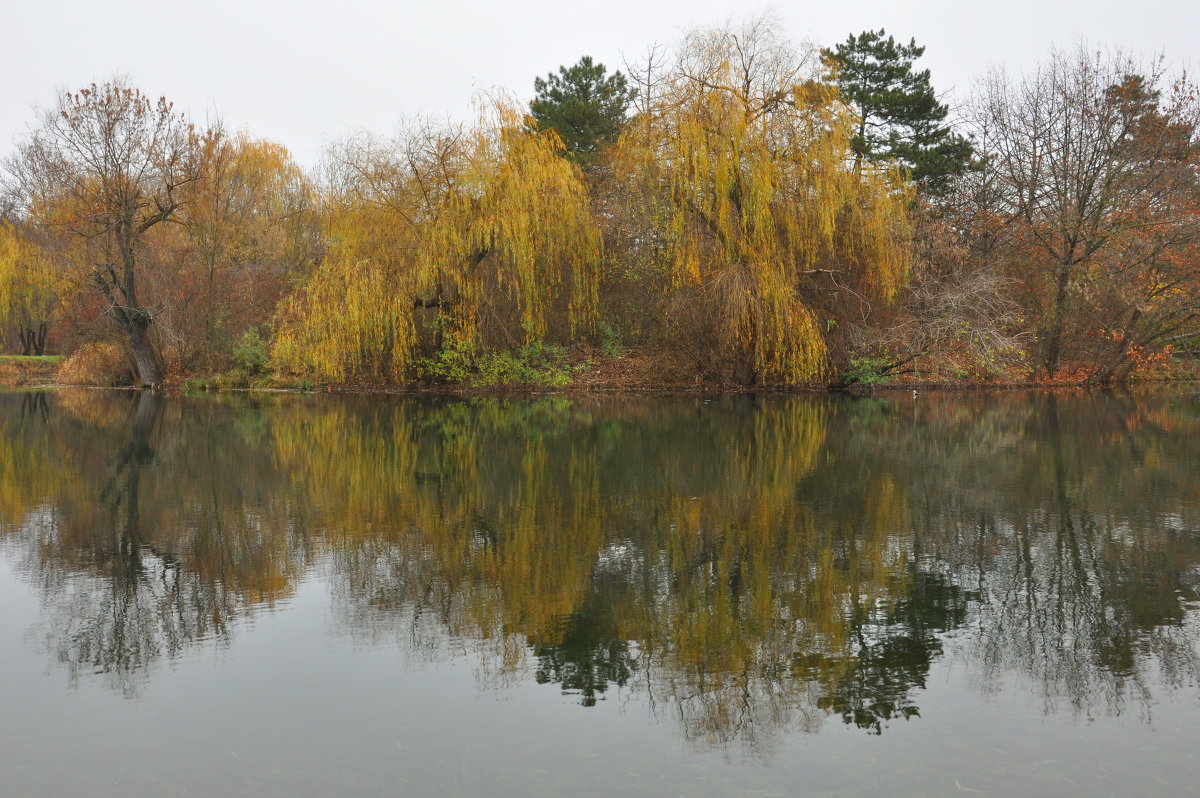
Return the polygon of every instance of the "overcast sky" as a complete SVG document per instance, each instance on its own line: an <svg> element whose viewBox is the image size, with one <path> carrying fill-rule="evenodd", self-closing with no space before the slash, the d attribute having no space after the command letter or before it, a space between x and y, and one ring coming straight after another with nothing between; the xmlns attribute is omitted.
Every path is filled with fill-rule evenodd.
<svg viewBox="0 0 1200 798"><path fill-rule="evenodd" d="M1070 45L1079 40L1149 53L1162 50L1174 64L1200 67L1200 1L1166 0L1069 2L1054 0L887 2L871 0L746 4L725 0L598 0L586 3L531 0L442 0L438 2L339 0L219 0L155 3L135 0L10 0L0 15L0 157L6 156L34 118L33 107L51 105L57 89L78 87L122 71L149 94L164 94L196 118L218 113L229 127L283 143L306 165L314 163L325 143L358 129L390 133L405 116L466 117L475 91L501 85L529 97L534 78L589 53L612 68L639 56L651 42L672 43L691 26L720 24L758 10L772 10L792 38L829 45L865 29L883 27L898 38L914 37L928 48L924 60L939 91L963 95L989 66L1003 64L1013 73L1028 67L1053 44Z"/></svg>

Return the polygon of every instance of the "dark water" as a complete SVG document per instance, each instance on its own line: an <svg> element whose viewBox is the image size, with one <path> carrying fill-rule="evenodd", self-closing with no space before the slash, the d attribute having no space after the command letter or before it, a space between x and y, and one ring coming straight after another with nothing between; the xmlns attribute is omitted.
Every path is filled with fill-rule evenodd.
<svg viewBox="0 0 1200 798"><path fill-rule="evenodd" d="M0 394L0 796L801 795L1195 795L1200 782L1200 395L1185 391L1129 395L925 395L853 400L826 398L448 401L286 396L178 399L89 391Z"/></svg>

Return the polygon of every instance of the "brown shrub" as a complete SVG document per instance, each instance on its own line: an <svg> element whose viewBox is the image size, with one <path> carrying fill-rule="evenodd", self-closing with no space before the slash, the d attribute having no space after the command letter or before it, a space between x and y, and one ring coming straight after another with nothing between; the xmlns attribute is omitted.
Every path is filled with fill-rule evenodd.
<svg viewBox="0 0 1200 798"><path fill-rule="evenodd" d="M60 364L55 375L56 381L61 384L111 387L132 385L134 380L128 357L119 347L107 342L97 341L84 344Z"/></svg>

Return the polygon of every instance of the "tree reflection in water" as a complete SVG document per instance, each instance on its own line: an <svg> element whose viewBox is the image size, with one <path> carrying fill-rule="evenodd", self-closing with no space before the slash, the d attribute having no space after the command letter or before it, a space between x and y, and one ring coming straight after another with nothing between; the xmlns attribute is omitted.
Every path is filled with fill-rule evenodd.
<svg viewBox="0 0 1200 798"><path fill-rule="evenodd" d="M239 619L284 601L312 573L328 581L338 631L371 641L394 640L409 656L434 663L464 648L473 651L485 686L532 678L594 704L618 689L638 698L695 744L769 750L781 729L817 729L831 714L872 733L916 715L931 665L951 643L984 691L1018 675L1040 692L1047 711L1120 712L1130 703L1147 713L1151 688L1185 684L1200 677L1194 631L1200 576L1198 489L1200 406L1175 396L1037 395L922 396L920 400L797 398L423 401L290 396L202 398L65 391L0 395L0 522L45 601L40 638L75 680L94 671L134 695L155 665L207 639L230 646Z"/></svg>

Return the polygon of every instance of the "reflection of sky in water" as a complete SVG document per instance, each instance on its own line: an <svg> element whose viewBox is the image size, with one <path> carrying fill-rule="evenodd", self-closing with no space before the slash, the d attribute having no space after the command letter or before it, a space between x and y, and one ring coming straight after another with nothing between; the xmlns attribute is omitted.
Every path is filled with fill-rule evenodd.
<svg viewBox="0 0 1200 798"><path fill-rule="evenodd" d="M432 667L410 667L394 645L363 646L342 635L328 636L328 592L318 578L304 583L284 610L256 617L251 628L238 629L234 649L196 648L155 675L135 701L85 683L67 691L56 673L47 678L44 656L29 646L11 645L38 604L34 590L17 580L7 562L0 572L0 593L6 600L0 623L5 720L0 725L0 781L6 795L437 795L712 795L765 794L846 795L949 795L972 789L995 795L1184 795L1200 774L1192 733L1200 706L1194 691L1178 700L1156 703L1150 725L1137 715L1088 721L1064 713L1044 715L1036 698L1016 682L1010 691L981 695L970 683L968 668L951 649L934 666L920 698L922 719L894 724L877 740L830 718L816 734L783 734L766 765L735 750L700 750L682 743L669 727L651 722L641 700L622 694L586 710L556 691L520 679L505 688L479 689L468 657L451 657Z"/></svg>
<svg viewBox="0 0 1200 798"><path fill-rule="evenodd" d="M2 472L3 512L23 506L21 526L0 539L0 795L381 795L667 795L804 794L1181 795L1195 791L1200 767L1192 740L1200 709L1195 652L1200 551L1191 478L1197 465L1196 417L1152 396L1134 404L1077 403L1054 420L1041 400L941 398L935 413L899 403L865 415L848 403L778 400L750 412L728 402L696 416L695 403L654 400L567 422L543 405L528 413L519 402L485 423L469 413L400 405L417 422L402 431L352 402L303 408L216 401L158 407L146 452L117 464L138 412L130 405L70 407L51 398L49 437L1 412L10 445L60 464L42 483L31 465ZM387 481L325 487L329 472L304 459L304 440L319 448L321 414L350 452L362 456L383 428L395 437L370 465L421 473L418 487L378 497ZM727 599L751 603L766 595L774 606L738 609L743 638L713 654L696 619L722 616ZM830 586L840 597L838 624L814 620L791 595ZM114 541L130 523L129 474L137 470L138 518L148 526L133 557ZM814 530L800 551L772 532L780 521ZM520 583L581 568L583 583L552 579L519 595ZM890 700L878 731L854 713ZM103 504L125 489L113 516L78 509L86 500ZM338 532L352 506L377 527ZM764 436L813 450L778 459ZM132 614L113 627L96 622L118 604ZM705 702L704 688L733 699L747 689L745 704ZM738 461L728 448L749 438L760 446ZM540 605L570 608L544 619L529 617ZM166 480L183 487L170 499L152 483ZM592 531L581 512L599 513L606 524ZM822 583L823 568L858 577ZM711 461L715 451L737 461L726 471ZM521 506L532 495L546 499L538 513ZM230 512L203 512L206 498ZM668 451L649 466L632 460ZM579 706L590 686L595 706ZM488 501L463 499L468 487Z"/></svg>

